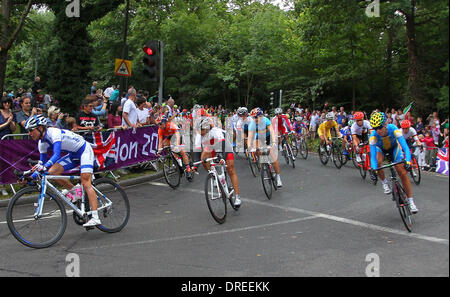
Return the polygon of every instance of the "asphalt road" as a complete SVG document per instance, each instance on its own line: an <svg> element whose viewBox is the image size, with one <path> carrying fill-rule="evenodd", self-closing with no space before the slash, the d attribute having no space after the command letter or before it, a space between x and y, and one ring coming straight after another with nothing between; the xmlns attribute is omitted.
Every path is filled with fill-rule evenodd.
<svg viewBox="0 0 450 297"><path fill-rule="evenodd" d="M371 265L379 263L379 276L449 276L449 178L430 173L423 174L421 186L413 185L414 197L420 212L414 216L414 233L407 232L390 197L383 194L381 185L375 186L363 180L350 162L339 171L331 163L323 167L316 155L310 154L307 160L297 160L295 170L281 161L283 188L273 194L272 201L266 198L259 178L253 178L246 162L239 158L236 162L243 202L240 211L229 210L227 221L222 225L217 224L209 214L203 193L205 173L202 169L192 184L184 180L177 190L170 189L162 179L126 187L131 204L131 216L128 225L120 233L108 234L95 230L88 232L73 223L70 217L68 227L62 239L49 249L37 250L23 246L11 236L5 222L5 208L0 208L0 276L64 276L74 254L79 258L81 276L124 276L233 277L365 276Z"/></svg>

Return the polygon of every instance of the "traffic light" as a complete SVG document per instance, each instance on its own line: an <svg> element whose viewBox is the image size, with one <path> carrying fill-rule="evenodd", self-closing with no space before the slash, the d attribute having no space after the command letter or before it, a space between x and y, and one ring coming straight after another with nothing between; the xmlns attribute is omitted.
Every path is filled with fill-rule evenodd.
<svg viewBox="0 0 450 297"><path fill-rule="evenodd" d="M144 67L143 74L151 81L157 81L158 79L158 74L157 69L158 69L159 47L159 41L157 40L153 40L151 41L147 41L145 46L143 47L144 55L143 61L144 65Z"/></svg>

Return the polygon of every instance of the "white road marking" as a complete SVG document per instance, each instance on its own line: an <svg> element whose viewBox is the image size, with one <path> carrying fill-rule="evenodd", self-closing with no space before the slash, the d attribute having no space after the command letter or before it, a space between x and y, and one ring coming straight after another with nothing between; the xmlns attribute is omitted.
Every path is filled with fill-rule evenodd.
<svg viewBox="0 0 450 297"><path fill-rule="evenodd" d="M376 225L362 222L354 220L312 211L302 209L293 207L281 206L273 204L266 202L253 200L241 197L241 200L247 202L280 209L293 212L304 214L318 218L322 218L334 221L353 225L377 231L380 231L395 234L402 235L410 237L429 241L442 244L449 245L449 240L420 234L416 233L410 233L406 231ZM147 183L156 186L161 186L168 187L168 185L164 183L154 182L149 182ZM182 190L198 193L204 193L203 191L194 189L184 189Z"/></svg>

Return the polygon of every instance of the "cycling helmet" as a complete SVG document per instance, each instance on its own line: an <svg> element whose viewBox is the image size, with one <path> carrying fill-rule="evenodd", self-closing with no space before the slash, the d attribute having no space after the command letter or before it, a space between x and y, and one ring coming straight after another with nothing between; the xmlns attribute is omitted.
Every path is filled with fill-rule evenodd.
<svg viewBox="0 0 450 297"><path fill-rule="evenodd" d="M198 125L198 129L202 129L209 130L211 127L211 119L207 117L203 117L199 120Z"/></svg>
<svg viewBox="0 0 450 297"><path fill-rule="evenodd" d="M354 117L355 120L363 120L364 118L364 114L361 112L355 112Z"/></svg>
<svg viewBox="0 0 450 297"><path fill-rule="evenodd" d="M156 122L156 124L166 123L168 120L167 116L163 114L161 115L157 118L155 122Z"/></svg>
<svg viewBox="0 0 450 297"><path fill-rule="evenodd" d="M403 120L401 123L401 128L406 129L406 128L410 128L411 124L409 120Z"/></svg>
<svg viewBox="0 0 450 297"><path fill-rule="evenodd" d="M258 117L262 115L263 114L263 110L262 112L261 108L258 107L251 110L253 111L250 112L250 116L253 117Z"/></svg>
<svg viewBox="0 0 450 297"><path fill-rule="evenodd" d="M248 114L248 109L245 107L241 107L237 110L237 114L241 116L244 115Z"/></svg>
<svg viewBox="0 0 450 297"><path fill-rule="evenodd" d="M303 117L298 116L294 118L296 119L294 120L298 121L302 121L303 119Z"/></svg>
<svg viewBox="0 0 450 297"><path fill-rule="evenodd" d="M333 113L328 113L327 115L326 113L325 119L328 120L334 120L334 116Z"/></svg>
<svg viewBox="0 0 450 297"><path fill-rule="evenodd" d="M281 108L276 108L275 111L275 115L282 114L282 112L283 112Z"/></svg>
<svg viewBox="0 0 450 297"><path fill-rule="evenodd" d="M373 113L370 119L370 124L374 129L379 127L383 127L385 125L386 121L386 116L381 112L375 112L377 113Z"/></svg>
<svg viewBox="0 0 450 297"><path fill-rule="evenodd" d="M356 122L353 120L349 120L348 125L350 127Z"/></svg>
<svg viewBox="0 0 450 297"><path fill-rule="evenodd" d="M25 124L25 129L29 131L39 126L47 126L47 121L46 119L43 115L39 114L37 115L35 115L27 119L26 123Z"/></svg>

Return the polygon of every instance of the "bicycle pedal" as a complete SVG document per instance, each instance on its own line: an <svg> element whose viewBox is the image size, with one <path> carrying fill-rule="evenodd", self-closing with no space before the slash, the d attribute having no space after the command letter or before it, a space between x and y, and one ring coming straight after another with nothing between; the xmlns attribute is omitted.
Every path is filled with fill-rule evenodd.
<svg viewBox="0 0 450 297"><path fill-rule="evenodd" d="M91 226L89 227L85 227L86 231L89 231L95 229L95 227Z"/></svg>

